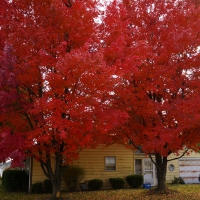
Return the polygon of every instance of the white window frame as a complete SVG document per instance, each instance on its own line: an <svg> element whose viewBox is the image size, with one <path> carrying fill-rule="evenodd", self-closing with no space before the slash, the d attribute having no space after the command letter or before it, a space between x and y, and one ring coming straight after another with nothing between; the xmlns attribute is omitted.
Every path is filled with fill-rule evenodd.
<svg viewBox="0 0 200 200"><path fill-rule="evenodd" d="M116 156L105 156L105 171L116 171ZM114 164L111 164L107 163L107 158L113 158L114 160Z"/></svg>

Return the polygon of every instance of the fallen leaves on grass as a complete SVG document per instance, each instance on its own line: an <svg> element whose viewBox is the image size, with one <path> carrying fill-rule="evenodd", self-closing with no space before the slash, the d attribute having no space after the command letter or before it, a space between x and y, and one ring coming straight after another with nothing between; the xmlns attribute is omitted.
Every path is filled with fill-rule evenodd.
<svg viewBox="0 0 200 200"><path fill-rule="evenodd" d="M141 200L192 200L199 200L200 198L200 185L194 185L191 189L190 185L186 185L188 186L181 186L168 189L167 188L167 192L163 194L159 194L155 192L155 190L135 189L112 190L105 190L93 192L87 191L89 192L83 192L71 193L67 194L70 200L136 200L134 199ZM189 191L191 192L187 192L187 189L191 190Z"/></svg>
<svg viewBox="0 0 200 200"><path fill-rule="evenodd" d="M175 185L169 186L167 193L163 194L158 194L152 189L153 190L143 189L130 189L112 190L90 191L82 192L66 193L62 193L62 196L64 200L199 200L200 198L200 184L195 184L191 185ZM49 200L50 195L45 194L39 195L34 194L18 193L9 193L4 190L0 184L0 200Z"/></svg>

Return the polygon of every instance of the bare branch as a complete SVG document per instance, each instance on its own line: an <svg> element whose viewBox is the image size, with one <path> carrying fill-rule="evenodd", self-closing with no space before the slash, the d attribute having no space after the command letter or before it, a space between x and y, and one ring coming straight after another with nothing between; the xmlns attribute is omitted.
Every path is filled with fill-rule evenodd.
<svg viewBox="0 0 200 200"><path fill-rule="evenodd" d="M167 161L167 162L178 159L182 157L188 152L188 147L183 153L181 156L168 160Z"/></svg>
<svg viewBox="0 0 200 200"><path fill-rule="evenodd" d="M47 171L46 166L44 162L40 160L40 165L46 177L50 179L50 177Z"/></svg>
<svg viewBox="0 0 200 200"><path fill-rule="evenodd" d="M158 167L159 167L155 161L153 159L151 154L149 154L149 157L154 164Z"/></svg>
<svg viewBox="0 0 200 200"><path fill-rule="evenodd" d="M128 135L126 135L128 138L131 144L137 149L142 152L142 148L139 146L138 146L135 144L133 142Z"/></svg>

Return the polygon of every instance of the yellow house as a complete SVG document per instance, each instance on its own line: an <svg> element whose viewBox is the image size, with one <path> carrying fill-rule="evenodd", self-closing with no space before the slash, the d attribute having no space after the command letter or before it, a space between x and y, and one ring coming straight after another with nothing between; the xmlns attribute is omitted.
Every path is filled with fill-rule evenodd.
<svg viewBox="0 0 200 200"><path fill-rule="evenodd" d="M88 181L95 178L103 180L103 188L111 188L108 178L116 177L127 178L125 177L134 173L134 152L131 150L126 148L122 145L118 145L114 144L114 145L107 146L103 145L99 145L96 149L85 149L81 151L79 155L79 159L74 162L73 165L78 165L84 168L86 173L84 178L82 182ZM43 172L40 166L39 162L31 158L27 160L26 168L30 170L29 177L29 189L32 184L47 179ZM66 189L64 183L62 185L62 189ZM128 186L127 184L124 186Z"/></svg>
<svg viewBox="0 0 200 200"><path fill-rule="evenodd" d="M143 174L144 178L144 183L149 183L153 186L157 185L156 168L149 158L142 153L128 149L122 145L113 144L109 146L100 145L95 149L85 149L79 153L79 159L72 164L78 165L84 168L86 172L85 178L81 181L88 181L95 178L103 180L103 188L112 188L109 182L109 178L116 177L126 178L126 176L133 174ZM185 156L179 159L168 162L167 171L166 182L170 183L176 177L182 177L186 183L199 183L200 169L200 153L193 153L189 156ZM27 165L31 173L29 173L29 188L34 182L42 181L46 179L45 175L44 175L39 163L32 159L30 159ZM168 159L176 158L174 155L170 155ZM66 189L64 183L62 185L62 189ZM126 184L125 187L129 185Z"/></svg>
<svg viewBox="0 0 200 200"><path fill-rule="evenodd" d="M168 161L167 165L166 183L171 183L174 179L174 177L182 177L185 183L200 183L200 178L199 180L200 174L200 154L198 153L193 152L188 156L184 156L178 159L172 160L173 161ZM134 163L135 161L134 169L134 173L138 173L143 174L144 178L144 182L149 183L151 183L151 185L157 185L156 169L155 165L151 162L150 158L146 157L145 156L144 154L135 152L134 155ZM168 160L170 160L176 158L176 156L172 154L168 157Z"/></svg>

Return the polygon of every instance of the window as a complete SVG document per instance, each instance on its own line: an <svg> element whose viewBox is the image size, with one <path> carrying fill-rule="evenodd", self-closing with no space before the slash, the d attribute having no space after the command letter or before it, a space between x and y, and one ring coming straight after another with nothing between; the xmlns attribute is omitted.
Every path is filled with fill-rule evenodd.
<svg viewBox="0 0 200 200"><path fill-rule="evenodd" d="M114 156L109 156L105 157L105 170L108 171L115 171L116 169L116 157Z"/></svg>
<svg viewBox="0 0 200 200"><path fill-rule="evenodd" d="M173 164L170 164L168 167L169 171L174 171L175 167Z"/></svg>
<svg viewBox="0 0 200 200"><path fill-rule="evenodd" d="M135 159L135 174L142 174L142 160L140 159Z"/></svg>

